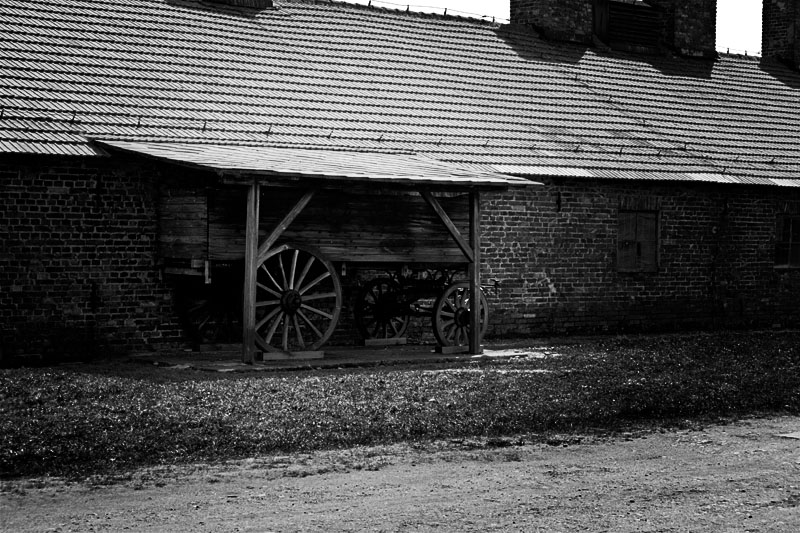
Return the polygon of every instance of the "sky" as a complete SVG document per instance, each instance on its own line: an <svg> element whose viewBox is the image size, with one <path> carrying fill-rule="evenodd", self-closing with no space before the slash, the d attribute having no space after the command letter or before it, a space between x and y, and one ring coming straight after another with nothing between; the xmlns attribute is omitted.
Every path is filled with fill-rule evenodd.
<svg viewBox="0 0 800 533"><path fill-rule="evenodd" d="M761 0L717 0L718 17L717 40L717 49L721 51L742 54L746 52L750 55L760 55L761 45ZM397 9L404 9L410 4L411 10L442 14L447 7L449 13L467 16L495 18L499 21L506 22L509 16L509 0L407 0L404 4L403 0L372 0L373 5ZM370 0L346 0L351 3L368 4Z"/></svg>

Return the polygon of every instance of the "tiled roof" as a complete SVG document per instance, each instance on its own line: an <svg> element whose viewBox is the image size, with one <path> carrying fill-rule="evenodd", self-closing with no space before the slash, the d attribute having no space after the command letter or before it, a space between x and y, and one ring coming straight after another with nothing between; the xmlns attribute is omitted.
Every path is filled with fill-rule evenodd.
<svg viewBox="0 0 800 533"><path fill-rule="evenodd" d="M374 153L335 150L216 145L189 143L142 143L122 141L98 141L101 145L145 155L151 157L203 168L257 175L269 178L294 179L314 178L341 179L349 182L366 181L399 184L430 185L446 183L488 188L533 185L528 179L461 167L457 164L443 162L420 155L394 154L380 154L379 160Z"/></svg>
<svg viewBox="0 0 800 533"><path fill-rule="evenodd" d="M544 41L528 28L493 25L472 20L406 13L326 1L276 0L275 8L258 11L187 0L1 0L0 5L0 152L96 154L87 138L129 142L191 143L417 154L478 169L524 175L693 180L800 186L800 74L750 58L723 57L714 62L658 56L639 56Z"/></svg>

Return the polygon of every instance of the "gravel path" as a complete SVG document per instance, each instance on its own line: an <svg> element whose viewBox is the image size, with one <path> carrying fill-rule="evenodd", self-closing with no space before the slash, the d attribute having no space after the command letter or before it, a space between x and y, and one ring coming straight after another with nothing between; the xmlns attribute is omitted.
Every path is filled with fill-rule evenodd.
<svg viewBox="0 0 800 533"><path fill-rule="evenodd" d="M579 445L512 445L511 441L488 443L480 440L431 444L423 448L404 445L253 459L220 465L198 465L139 471L111 486L96 485L96 480L71 484L45 479L5 482L0 497L0 531L154 531L189 532L234 531L612 531L800 532L800 440L777 436L800 431L800 417L770 419L754 419L710 427L599 440L586 437Z"/></svg>

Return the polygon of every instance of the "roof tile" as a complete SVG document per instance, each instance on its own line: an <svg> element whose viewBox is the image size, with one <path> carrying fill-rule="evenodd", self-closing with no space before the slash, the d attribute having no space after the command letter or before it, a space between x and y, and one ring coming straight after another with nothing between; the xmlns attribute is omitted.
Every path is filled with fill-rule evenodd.
<svg viewBox="0 0 800 533"><path fill-rule="evenodd" d="M564 175L626 179L697 179L739 183L794 184L800 168L800 116L795 111L800 100L800 75L781 66L725 55L714 62L593 51L584 47L543 41L528 29L446 17L420 16L335 2L276 0L276 7L256 13L185 0L6 0L0 4L0 102L0 151L55 151L95 154L88 138L185 143L363 150L425 154L444 161L531 175Z"/></svg>

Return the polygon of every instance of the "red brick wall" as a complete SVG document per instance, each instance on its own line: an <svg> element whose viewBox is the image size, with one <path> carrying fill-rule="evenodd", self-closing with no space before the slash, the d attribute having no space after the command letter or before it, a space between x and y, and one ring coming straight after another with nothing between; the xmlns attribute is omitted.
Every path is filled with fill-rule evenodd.
<svg viewBox="0 0 800 533"><path fill-rule="evenodd" d="M509 192L486 202L484 222L484 284L489 287L491 310L491 333L501 335L646 330L675 330L691 328L764 326L800 324L800 271L774 269L775 222L778 211L800 212L800 191L771 188L701 185L667 185L612 182L566 181L527 191ZM658 273L618 273L616 266L617 227L620 206L658 209L660 214L660 265Z"/></svg>
<svg viewBox="0 0 800 533"><path fill-rule="evenodd" d="M82 358L93 350L120 350L143 349L147 343L179 341L180 333L171 316L171 294L162 281L155 265L156 221L154 202L153 173L138 167L113 165L107 160L36 157L5 162L0 168L0 335L7 353L58 353Z"/></svg>

